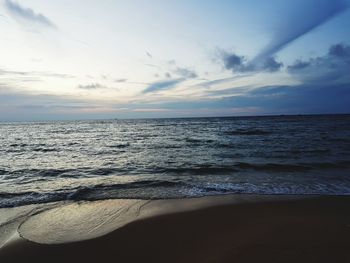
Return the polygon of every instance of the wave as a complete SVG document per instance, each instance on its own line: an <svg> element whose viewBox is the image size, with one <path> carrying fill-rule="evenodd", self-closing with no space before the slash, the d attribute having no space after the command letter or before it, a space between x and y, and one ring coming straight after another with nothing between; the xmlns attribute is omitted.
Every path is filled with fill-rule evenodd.
<svg viewBox="0 0 350 263"><path fill-rule="evenodd" d="M123 143L125 144L120 144L108 145L109 148L126 148L130 146L130 143Z"/></svg>
<svg viewBox="0 0 350 263"><path fill-rule="evenodd" d="M213 195L232 194L266 194L273 195L277 194L300 195L350 195L350 186L349 181L339 180L332 183L321 181L315 181L302 184L292 182L274 183L270 182L260 183L243 182L237 183L230 183L226 182L216 183L187 183L179 181L159 180L144 180L123 184L105 185L101 184L88 187L79 187L64 191L60 191L44 193L32 192L12 193L0 192L0 208L11 207L23 205L53 202L64 201L91 201L111 199L146 199L150 200L159 199L189 198Z"/></svg>
<svg viewBox="0 0 350 263"><path fill-rule="evenodd" d="M299 171L299 172L303 171L307 171L313 169L309 166L305 165L285 164L277 164L273 163L261 164L256 164L240 162L235 165L238 169L244 170L249 169L257 171L262 171L271 172L275 171L280 172L286 171L285 172Z"/></svg>
<svg viewBox="0 0 350 263"><path fill-rule="evenodd" d="M335 169L350 168L350 161L338 161L340 162L328 163L298 163L294 164L266 163L261 163L263 164L256 163L238 162L231 165L215 166L208 165L189 167L163 168L159 167L149 172L176 175L227 175L234 174L237 172L248 172L252 170L259 172L305 172L313 170Z"/></svg>
<svg viewBox="0 0 350 263"><path fill-rule="evenodd" d="M36 152L44 152L42 153L51 152L58 152L61 150L54 148L33 148L35 149L31 149L31 151Z"/></svg>
<svg viewBox="0 0 350 263"><path fill-rule="evenodd" d="M238 130L228 131L224 132L224 134L229 135L268 135L272 134L272 132L263 130L255 129L236 129Z"/></svg>
<svg viewBox="0 0 350 263"><path fill-rule="evenodd" d="M160 173L174 175L182 175L180 174L189 175L209 175L220 174L224 175L225 174L229 174L233 172L237 172L238 170L234 167L229 166L225 167L226 166L216 167L204 166L200 166L198 167L192 167L172 168L161 168L155 169L155 173Z"/></svg>
<svg viewBox="0 0 350 263"><path fill-rule="evenodd" d="M130 166L122 168L120 167L106 167L92 168L88 167L73 169L30 169L12 170L0 169L0 174L3 180L12 180L16 179L16 183L26 183L49 179L50 178L90 178L104 176L144 175L154 175L187 176L207 176L224 175L249 174L250 172L277 173L305 173L313 171L327 171L346 170L350 168L350 160L343 160L336 162L320 162L298 163L260 163L238 162L228 165L222 165L220 166L207 164L177 167L146 167ZM238 157L235 155L229 155L229 157Z"/></svg>
<svg viewBox="0 0 350 263"><path fill-rule="evenodd" d="M249 169L257 171L261 171L272 172L276 171L279 172L300 172L314 170L333 169L350 168L350 161L338 161L340 162L328 163L310 163L288 164L279 164L273 163L257 164L240 162L235 164L236 167L242 170Z"/></svg>
<svg viewBox="0 0 350 263"><path fill-rule="evenodd" d="M9 147L25 147L30 145L23 143L13 143L15 144L10 144Z"/></svg>
<svg viewBox="0 0 350 263"><path fill-rule="evenodd" d="M195 143L193 144L202 143L213 143L214 141L215 140L205 139L200 139L190 138L186 138L185 141L189 143Z"/></svg>
<svg viewBox="0 0 350 263"><path fill-rule="evenodd" d="M16 178L19 179L23 178L27 180L32 179L37 182L43 178L79 178L99 176L118 175L123 175L132 172L132 169L110 168L103 167L101 168L88 168L66 169L25 169L17 170L13 171L0 169L0 175L9 175L11 180Z"/></svg>

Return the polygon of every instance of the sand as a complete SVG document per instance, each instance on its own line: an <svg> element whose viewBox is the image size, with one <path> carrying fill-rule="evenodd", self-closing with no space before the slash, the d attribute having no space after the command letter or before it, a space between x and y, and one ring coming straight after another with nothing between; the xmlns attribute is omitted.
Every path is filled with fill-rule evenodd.
<svg viewBox="0 0 350 263"><path fill-rule="evenodd" d="M231 195L233 196L210 197L191 199L150 201L142 200L110 200L91 202L47 204L36 209L31 206L9 209L0 209L0 262L127 262L274 262L325 262L346 263L350 262L350 196L315 196L311 197L295 196L271 196Z"/></svg>

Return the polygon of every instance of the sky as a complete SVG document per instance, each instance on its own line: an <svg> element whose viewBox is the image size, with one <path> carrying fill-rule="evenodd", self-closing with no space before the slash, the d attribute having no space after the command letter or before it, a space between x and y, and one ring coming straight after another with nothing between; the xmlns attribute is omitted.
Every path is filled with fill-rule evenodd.
<svg viewBox="0 0 350 263"><path fill-rule="evenodd" d="M63 120L79 119L231 116L257 115L350 113L350 8L350 0L177 0L74 0L0 0L0 121Z"/></svg>

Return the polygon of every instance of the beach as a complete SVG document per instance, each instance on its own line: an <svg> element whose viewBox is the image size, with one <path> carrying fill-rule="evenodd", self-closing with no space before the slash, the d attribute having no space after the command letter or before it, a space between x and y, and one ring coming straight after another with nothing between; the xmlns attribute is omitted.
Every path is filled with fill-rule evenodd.
<svg viewBox="0 0 350 263"><path fill-rule="evenodd" d="M350 262L350 196L299 196L277 195L228 195L223 196L170 200L106 200L90 202L60 202L47 204L1 209L0 247L0 259L2 263L15 262L310 262Z"/></svg>

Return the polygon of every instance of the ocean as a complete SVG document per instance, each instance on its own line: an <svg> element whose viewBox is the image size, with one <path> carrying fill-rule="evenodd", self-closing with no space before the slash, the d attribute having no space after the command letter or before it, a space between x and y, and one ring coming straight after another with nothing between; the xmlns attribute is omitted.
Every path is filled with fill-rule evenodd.
<svg viewBox="0 0 350 263"><path fill-rule="evenodd" d="M350 195L350 115L315 115L313 116L283 116L159 119L70 121L0 123L0 207L10 207L29 204L66 200L95 200L115 198L142 199L154 199L185 198L211 195L234 194L249 194Z"/></svg>

